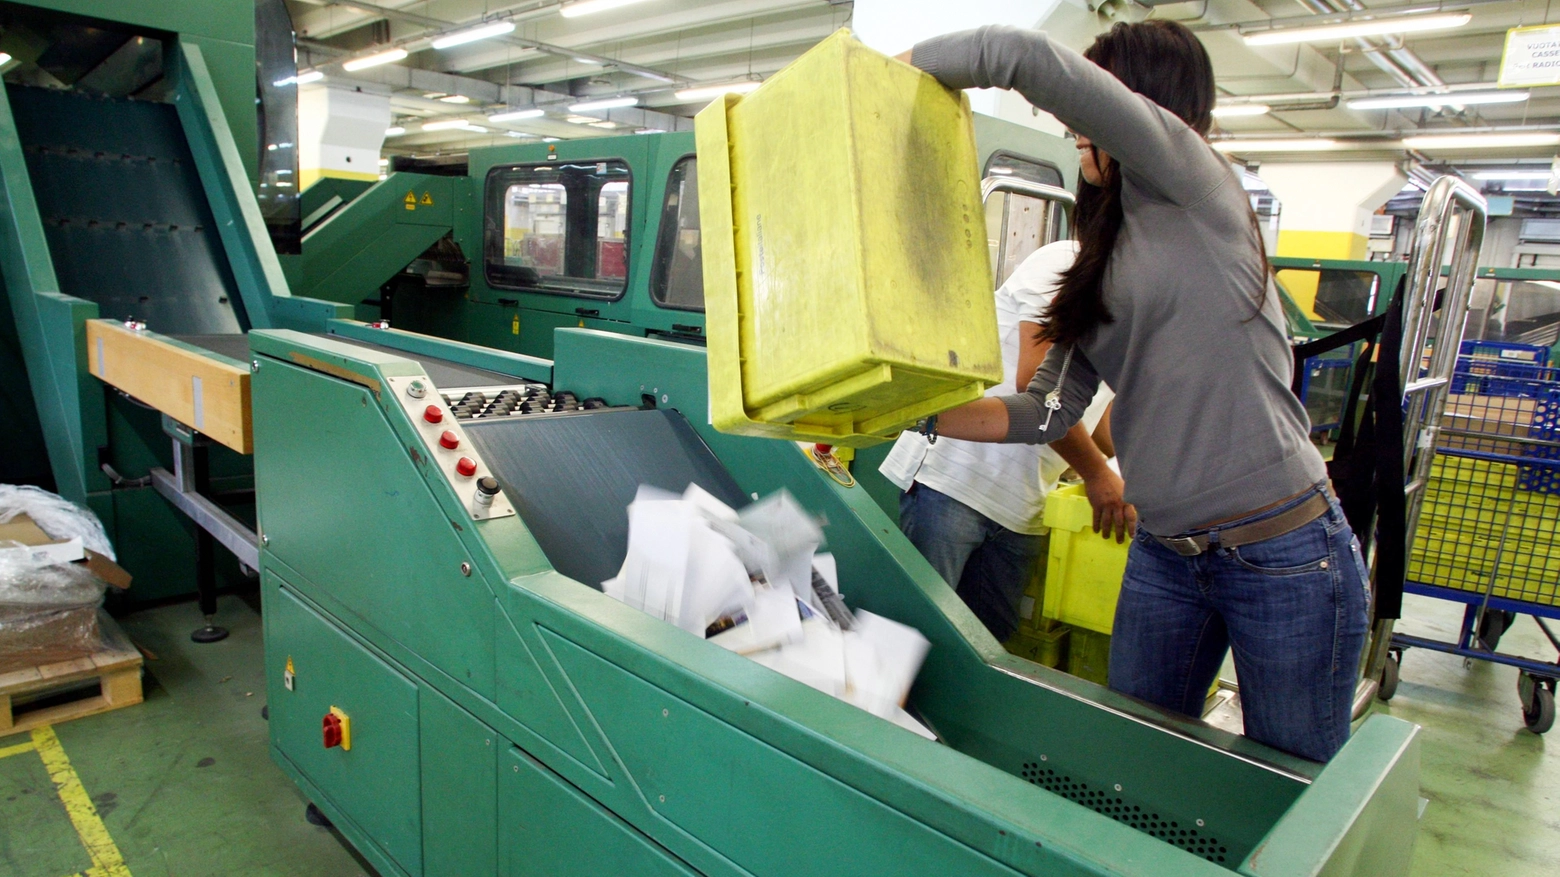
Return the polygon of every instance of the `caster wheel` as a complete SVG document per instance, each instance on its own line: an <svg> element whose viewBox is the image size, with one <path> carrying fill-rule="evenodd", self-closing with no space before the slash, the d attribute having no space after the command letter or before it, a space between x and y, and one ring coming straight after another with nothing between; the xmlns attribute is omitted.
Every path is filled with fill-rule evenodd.
<svg viewBox="0 0 1560 877"><path fill-rule="evenodd" d="M333 824L329 818L312 803L309 803L306 809L305 816L307 822L313 825L328 828L333 827Z"/></svg>
<svg viewBox="0 0 1560 877"><path fill-rule="evenodd" d="M1400 675L1400 656L1394 655L1389 655L1382 668L1377 694L1377 698L1384 702L1390 701L1397 691Z"/></svg>
<svg viewBox="0 0 1560 877"><path fill-rule="evenodd" d="M1524 722L1527 728L1535 734L1544 734L1553 727L1555 720L1555 709L1554 693L1549 686L1553 682L1524 674L1519 681L1519 694L1521 698Z"/></svg>
<svg viewBox="0 0 1560 877"><path fill-rule="evenodd" d="M266 706L262 706L260 713L262 720L268 721L269 716L268 713L268 705L264 705Z"/></svg>
<svg viewBox="0 0 1560 877"><path fill-rule="evenodd" d="M1499 610L1489 610L1484 613L1479 624L1478 637L1485 647L1491 651L1495 651L1504 633L1509 630L1516 618L1516 613Z"/></svg>

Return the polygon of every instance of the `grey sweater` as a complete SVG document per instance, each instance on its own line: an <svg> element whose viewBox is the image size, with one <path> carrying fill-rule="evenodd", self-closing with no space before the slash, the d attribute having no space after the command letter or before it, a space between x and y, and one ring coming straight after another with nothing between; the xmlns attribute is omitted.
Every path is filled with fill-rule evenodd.
<svg viewBox="0 0 1560 877"><path fill-rule="evenodd" d="M1245 192L1229 163L1179 118L1126 88L1114 76L1038 31L993 25L922 42L913 51L913 63L949 86L1010 88L1092 141L1121 165L1124 221L1103 283L1106 306L1114 319L1076 346L1062 389L1061 407L1044 430L1044 397L1056 386L1066 348L1053 347L1025 393L1003 398L1009 414L1008 442L1047 443L1058 439L1081 417L1102 378L1118 393L1111 421L1129 501L1137 507L1143 527L1160 536L1175 535L1277 502L1327 477L1323 460L1309 440L1308 414L1289 389L1293 366L1280 300L1261 260Z"/></svg>

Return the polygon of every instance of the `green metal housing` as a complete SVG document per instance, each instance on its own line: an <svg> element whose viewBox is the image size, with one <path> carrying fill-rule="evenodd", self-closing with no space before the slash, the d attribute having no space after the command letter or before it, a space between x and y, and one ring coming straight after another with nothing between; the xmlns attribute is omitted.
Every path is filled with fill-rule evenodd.
<svg viewBox="0 0 1560 877"><path fill-rule="evenodd" d="M106 463L131 480L155 466L172 467L171 451L157 414L106 390L87 370L84 321L108 315L98 302L140 294L143 301L191 300L218 287L232 290L227 321L237 328L278 326L317 329L352 310L290 296L254 198L252 183L257 165L252 6L244 4L157 0L125 0L110 7L88 0L26 3L56 17L47 20L120 29L160 41L168 105L108 100L74 100L67 115L51 114L49 142L28 142L12 108L22 86L0 87L0 269L7 306L0 309L0 339L16 339L0 358L0 407L10 414L0 424L0 444L20 450L4 480L43 485L93 509L103 520L135 580L134 596L149 600L194 589L194 527L146 485L115 489L99 466ZM40 214L36 175L44 173L42 194L60 199L66 183L43 168L49 155L93 155L70 147L109 142L142 162L146 193L126 216L122 193L78 186L66 218L81 217L121 231L105 240L129 251L108 250L71 261L52 247L45 219L59 235L95 233L60 229L59 217ZM147 281L146 254L135 256L136 232L123 230L127 219L170 236L187 215L205 216L214 259L205 283L192 288L161 288ZM250 486L249 461L217 449L212 456L213 489L240 492ZM165 145L190 164L157 170L146 154ZM194 179L193 200L178 184ZM84 180L96 171L88 160Z"/></svg>
<svg viewBox="0 0 1560 877"><path fill-rule="evenodd" d="M932 743L611 599L554 571L520 516L473 522L390 389L389 378L423 374L415 362L285 330L253 332L254 401L272 750L277 762L382 874L787 874L1406 874L1417 808L1417 729L1387 716L1370 717L1329 767L1302 761L1208 726L1166 715L1102 688L1006 654L864 491L835 484L791 443L718 434L707 423L707 376L701 347L597 331L564 328L555 337L554 385L622 405L652 392L686 419L745 493L786 489L827 522L824 532L851 604L918 627L933 643L909 703L947 744ZM352 751L322 747L321 718L333 705L351 717Z"/></svg>

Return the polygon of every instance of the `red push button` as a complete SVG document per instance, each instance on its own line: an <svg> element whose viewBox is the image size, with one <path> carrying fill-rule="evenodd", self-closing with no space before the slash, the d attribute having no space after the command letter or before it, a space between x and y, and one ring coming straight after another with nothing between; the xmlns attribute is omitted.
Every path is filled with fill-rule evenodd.
<svg viewBox="0 0 1560 877"><path fill-rule="evenodd" d="M322 727L324 748L334 748L340 746L343 741L343 731L342 722L339 716L333 713L327 713L323 718Z"/></svg>
<svg viewBox="0 0 1560 877"><path fill-rule="evenodd" d="M459 438L451 431L448 430L443 432L440 438L440 444L443 448L452 450L457 448L460 443Z"/></svg>
<svg viewBox="0 0 1560 877"><path fill-rule="evenodd" d="M436 405L428 405L425 410L423 416L426 422L436 424L442 422L444 416L442 410Z"/></svg>
<svg viewBox="0 0 1560 877"><path fill-rule="evenodd" d="M476 474L477 468L476 462L467 457L463 457L458 460L455 468L458 475L465 477L470 477Z"/></svg>

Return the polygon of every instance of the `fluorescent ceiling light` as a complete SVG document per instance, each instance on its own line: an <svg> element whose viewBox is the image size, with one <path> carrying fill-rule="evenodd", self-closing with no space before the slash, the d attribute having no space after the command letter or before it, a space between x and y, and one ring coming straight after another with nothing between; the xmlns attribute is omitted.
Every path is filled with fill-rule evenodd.
<svg viewBox="0 0 1560 877"><path fill-rule="evenodd" d="M576 63L591 66L601 66L600 62L581 57L573 57L572 60Z"/></svg>
<svg viewBox="0 0 1560 877"><path fill-rule="evenodd" d="M383 167L388 166L390 162L388 158L380 158L378 161L379 166Z"/></svg>
<svg viewBox="0 0 1560 877"><path fill-rule="evenodd" d="M0 52L0 65L8 64L14 58L7 53Z"/></svg>
<svg viewBox="0 0 1560 877"><path fill-rule="evenodd" d="M1217 141L1212 144L1218 151L1243 153L1254 152L1287 152L1320 151L1338 149L1342 144L1336 140L1325 138L1305 138L1303 139L1242 139Z"/></svg>
<svg viewBox="0 0 1560 877"><path fill-rule="evenodd" d="M1247 46L1275 45L1302 42L1335 42L1350 38L1449 29L1467 24L1472 19L1469 12L1409 17L1398 17L1307 27L1273 29L1241 35Z"/></svg>
<svg viewBox="0 0 1560 877"><path fill-rule="evenodd" d="M503 112L487 116L489 122L500 123L541 117L545 115L545 110L538 108L527 109Z"/></svg>
<svg viewBox="0 0 1560 877"><path fill-rule="evenodd" d="M1530 171L1520 170L1486 171L1473 173L1473 178L1479 180L1498 181L1540 179L1548 179L1552 172L1548 169L1535 169Z"/></svg>
<svg viewBox="0 0 1560 877"><path fill-rule="evenodd" d="M454 94L456 95L449 95L437 99L443 102L457 104L466 104L471 102L471 98L464 95Z"/></svg>
<svg viewBox="0 0 1560 877"><path fill-rule="evenodd" d="M387 128L385 134L388 137L399 136L405 134L407 129L403 126L398 125Z"/></svg>
<svg viewBox="0 0 1560 877"><path fill-rule="evenodd" d="M463 119L453 119L430 122L426 122L422 124L422 130L426 132L432 132L465 128L468 123Z"/></svg>
<svg viewBox="0 0 1560 877"><path fill-rule="evenodd" d="M698 87L676 91L674 96L681 101L697 101L710 100L726 94L745 94L755 90L763 83L756 81L744 81L722 85Z"/></svg>
<svg viewBox="0 0 1560 877"><path fill-rule="evenodd" d="M1233 104L1216 106L1211 112L1214 117L1224 118L1228 117L1251 116L1263 115L1270 112L1271 106L1264 104L1249 103L1245 104Z"/></svg>
<svg viewBox="0 0 1560 877"><path fill-rule="evenodd" d="M658 128L641 128L634 133L639 134L655 134L666 133L666 129Z"/></svg>
<svg viewBox="0 0 1560 877"><path fill-rule="evenodd" d="M484 134L490 133L490 129L480 126L468 123L466 123L460 129L471 133Z"/></svg>
<svg viewBox="0 0 1560 877"><path fill-rule="evenodd" d="M618 8L642 1L643 0L580 0L562 6L559 10L560 15L567 18L577 17Z"/></svg>
<svg viewBox="0 0 1560 877"><path fill-rule="evenodd" d="M592 127L607 129L610 129L618 127L617 123L610 121L595 121L588 124Z"/></svg>
<svg viewBox="0 0 1560 877"><path fill-rule="evenodd" d="M276 81L274 85L280 87L291 85L301 85L315 82L325 79L325 74L321 71L314 70L302 73Z"/></svg>
<svg viewBox="0 0 1560 877"><path fill-rule="evenodd" d="M568 108L570 112L580 113L630 107L637 105L639 100L635 97L621 97L578 103L572 105Z"/></svg>
<svg viewBox="0 0 1560 877"><path fill-rule="evenodd" d="M1470 91L1468 92L1391 96L1352 100L1347 103L1348 109L1361 110L1427 107L1434 108L1465 105L1520 102L1529 99L1530 93L1526 91Z"/></svg>
<svg viewBox="0 0 1560 877"><path fill-rule="evenodd" d="M349 72L354 72L404 59L409 55L405 49L398 48L343 62L343 69Z"/></svg>
<svg viewBox="0 0 1560 877"><path fill-rule="evenodd" d="M514 31L516 25L511 21L502 21L475 27L436 38L431 44L432 48L439 50L445 49L484 39L505 35Z"/></svg>
<svg viewBox="0 0 1560 877"><path fill-rule="evenodd" d="M1403 144L1408 148L1425 150L1528 147L1550 146L1560 144L1560 133L1532 133L1443 135L1404 137Z"/></svg>

